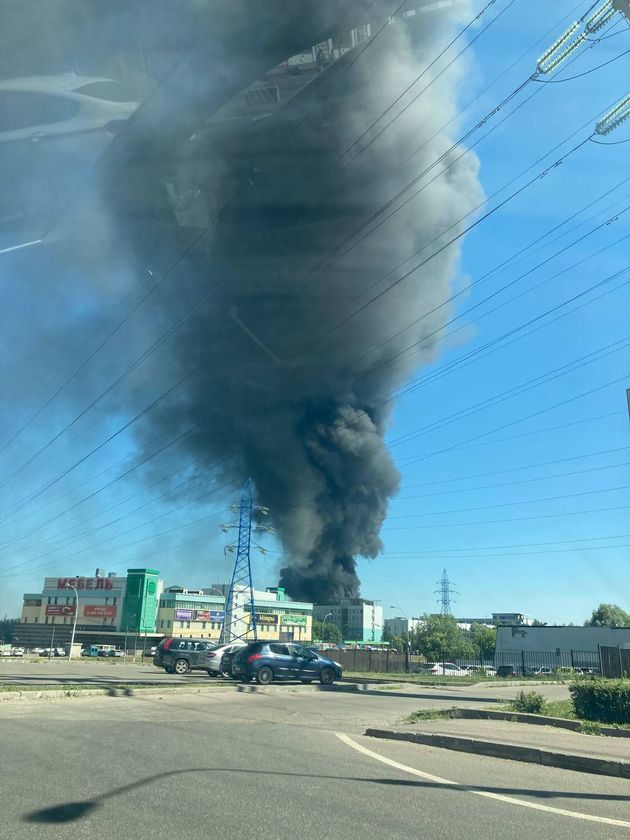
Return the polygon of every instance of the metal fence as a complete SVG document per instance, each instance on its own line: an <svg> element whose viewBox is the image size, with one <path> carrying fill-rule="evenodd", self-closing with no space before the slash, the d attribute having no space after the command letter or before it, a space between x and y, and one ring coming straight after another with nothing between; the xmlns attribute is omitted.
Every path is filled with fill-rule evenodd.
<svg viewBox="0 0 630 840"><path fill-rule="evenodd" d="M556 672L560 670L585 669L593 673L600 673L600 660L598 651L586 651L570 650L553 652L546 651L536 652L516 651L498 652L490 659L475 658L471 659L445 658L444 662L453 662L460 666L487 667L510 669L510 673L521 675L532 675L541 669L545 672ZM387 650L341 650L334 648L321 651L340 663L345 672L384 673L405 673L407 664L404 653ZM425 657L412 654L409 658L409 671L419 671L418 666L427 661ZM630 650L621 652L628 654L627 669L630 674ZM614 654L619 662L617 648L613 648Z"/></svg>
<svg viewBox="0 0 630 840"><path fill-rule="evenodd" d="M601 668L602 676L613 678L617 678L630 677L630 649L618 647L600 646Z"/></svg>

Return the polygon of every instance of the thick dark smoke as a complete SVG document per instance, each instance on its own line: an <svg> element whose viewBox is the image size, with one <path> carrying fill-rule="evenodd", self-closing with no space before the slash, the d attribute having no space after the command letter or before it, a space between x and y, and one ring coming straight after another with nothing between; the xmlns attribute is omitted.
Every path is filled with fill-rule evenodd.
<svg viewBox="0 0 630 840"><path fill-rule="evenodd" d="M342 62L323 73L293 100L260 124L217 119L184 145L169 175L171 192L201 228L219 210L208 234L178 268L163 315L169 323L206 293L209 300L179 327L169 343L179 374L200 366L197 374L146 420L145 434L172 434L194 425L195 431L186 438L186 455L223 462L216 471L239 486L248 475L254 479L260 503L268 506L284 550L280 581L293 597L319 601L359 594L356 557L376 557L382 549L379 531L399 482L398 472L384 444L393 393L416 366L436 355L436 339L386 365L387 360L441 327L450 314L448 306L404 329L448 297L456 273L459 249L449 249L341 327L325 334L394 278L376 282L406 256L459 219L480 200L476 159L471 155L446 173L365 241L337 261L326 259L353 229L452 144L452 137L440 135L405 163L412 151L430 138L456 112L459 77L455 68L433 86L345 171L337 163L340 155L425 66L458 21L446 13L436 19L435 13L392 24L347 73ZM167 385L173 378L173 368L156 362L150 374Z"/></svg>

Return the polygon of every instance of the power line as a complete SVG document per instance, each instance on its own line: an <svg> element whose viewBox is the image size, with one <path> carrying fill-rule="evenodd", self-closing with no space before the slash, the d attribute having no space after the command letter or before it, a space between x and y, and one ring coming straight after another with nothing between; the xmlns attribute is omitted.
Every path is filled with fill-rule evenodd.
<svg viewBox="0 0 630 840"><path fill-rule="evenodd" d="M540 476L513 480L513 481L490 484L472 487L466 487L447 490L433 491L430 493L411 495L397 495L395 501L405 501L461 493L477 492L483 490L511 487L521 484L532 483L570 477L615 469L630 466L630 461L626 461L622 463L553 474L548 476Z"/></svg>
<svg viewBox="0 0 630 840"><path fill-rule="evenodd" d="M502 519L451 523L429 524L414 526L396 526L388 530L414 530L440 528L445 528L488 525L493 524L504 524L517 522L532 521L540 519L553 519L571 516L583 516L586 514L621 511L630 509L630 505L623 505L575 511L571 511L549 514L532 515L523 517L513 517Z"/></svg>
<svg viewBox="0 0 630 840"><path fill-rule="evenodd" d="M629 489L630 484L624 484L611 487L602 488L588 491L582 491L574 493L543 497L532 499L497 503L489 505L478 506L440 511L433 511L421 513L407 514L401 514L392 516L388 516L388 520L407 519L411 519L445 515L456 513L475 512L529 504L543 503L611 492L616 492Z"/></svg>
<svg viewBox="0 0 630 840"><path fill-rule="evenodd" d="M388 442L389 447L404 443L420 435L440 429L453 422L466 419L481 410L494 407L516 396L520 396L534 388L544 385L600 359L627 348L630 344L630 336L626 336L618 341L578 358L518 385L510 388L505 391L474 404L392 440Z"/></svg>
<svg viewBox="0 0 630 840"><path fill-rule="evenodd" d="M520 471L541 468L539 467L551 466L562 463L609 454L614 454L627 451L630 447L618 447L613 449L603 450L557 459L507 468L469 475L438 479L433 481L410 484L405 485L407 489L411 488L433 486L440 484L463 481ZM548 477L543 477L540 479L527 479L530 480L541 480Z"/></svg>
<svg viewBox="0 0 630 840"><path fill-rule="evenodd" d="M356 146L360 144L363 139L428 72L473 25L480 20L488 9L495 4L497 0L490 0L475 17L468 22L439 54L432 60L414 80L369 126L340 156L334 163L338 164ZM442 68L419 93L418 93L348 162L342 167L342 171L349 166L365 151L399 118L470 48L517 0L510 0L507 6L503 8L499 14L485 25L466 45L463 49Z"/></svg>

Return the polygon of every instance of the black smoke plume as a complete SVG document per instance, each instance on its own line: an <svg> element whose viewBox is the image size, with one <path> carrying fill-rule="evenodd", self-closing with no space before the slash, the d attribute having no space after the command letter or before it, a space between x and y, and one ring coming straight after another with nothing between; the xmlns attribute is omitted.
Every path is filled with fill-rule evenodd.
<svg viewBox="0 0 630 840"><path fill-rule="evenodd" d="M258 120L243 118L234 104L218 112L183 143L163 176L174 211L190 239L207 228L169 280L160 326L185 316L169 341L170 364L155 363L149 375L166 383L194 368L198 371L167 401L146 418L144 433L177 435L184 428L194 429L181 446L204 463L214 458L220 478L231 480L237 489L248 475L254 479L259 503L268 506L284 552L279 579L293 597L322 602L359 593L356 557L376 558L382 548L379 533L400 476L384 443L393 393L419 364L435 356L439 335L407 353L405 348L440 329L450 314L448 305L408 327L448 297L456 275L459 250L452 246L357 315L337 325L398 275L390 269L468 212L480 200L476 157L469 155L438 178L391 219L345 254L347 236L411 179L449 148L454 137L438 130L455 115L462 62L450 69L348 167L353 157L411 97L410 93L345 157L344 151L422 70L470 9L455 3L450 12L423 12L393 21L358 59L356 50L322 71L271 113ZM261 87L286 84L270 71ZM433 79L428 72L413 90L414 94Z"/></svg>

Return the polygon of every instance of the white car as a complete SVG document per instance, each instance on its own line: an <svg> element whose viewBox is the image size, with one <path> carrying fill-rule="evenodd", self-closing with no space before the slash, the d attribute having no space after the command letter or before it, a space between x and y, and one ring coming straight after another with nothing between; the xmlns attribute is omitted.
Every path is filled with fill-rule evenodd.
<svg viewBox="0 0 630 840"><path fill-rule="evenodd" d="M206 655L207 659L208 671L209 676L221 676L219 675L231 676L223 669L223 655L232 653L244 646L244 642L239 641L218 647L210 651Z"/></svg>
<svg viewBox="0 0 630 840"><path fill-rule="evenodd" d="M423 663L420 667L420 673L439 676L470 676L470 673L467 668L458 666L452 662L438 663L433 662L431 663Z"/></svg>
<svg viewBox="0 0 630 840"><path fill-rule="evenodd" d="M11 649L11 656L16 657L22 657L26 654L25 653L24 649L20 647L16 647Z"/></svg>
<svg viewBox="0 0 630 840"><path fill-rule="evenodd" d="M8 246L11 235L17 239L20 231L30 230L43 233L46 225L52 222L73 189L79 189L84 179L89 176L98 157L138 107L120 83L110 79L68 73L55 76L39 76L0 80L0 179L3 186L0 196L0 231L3 245Z"/></svg>

